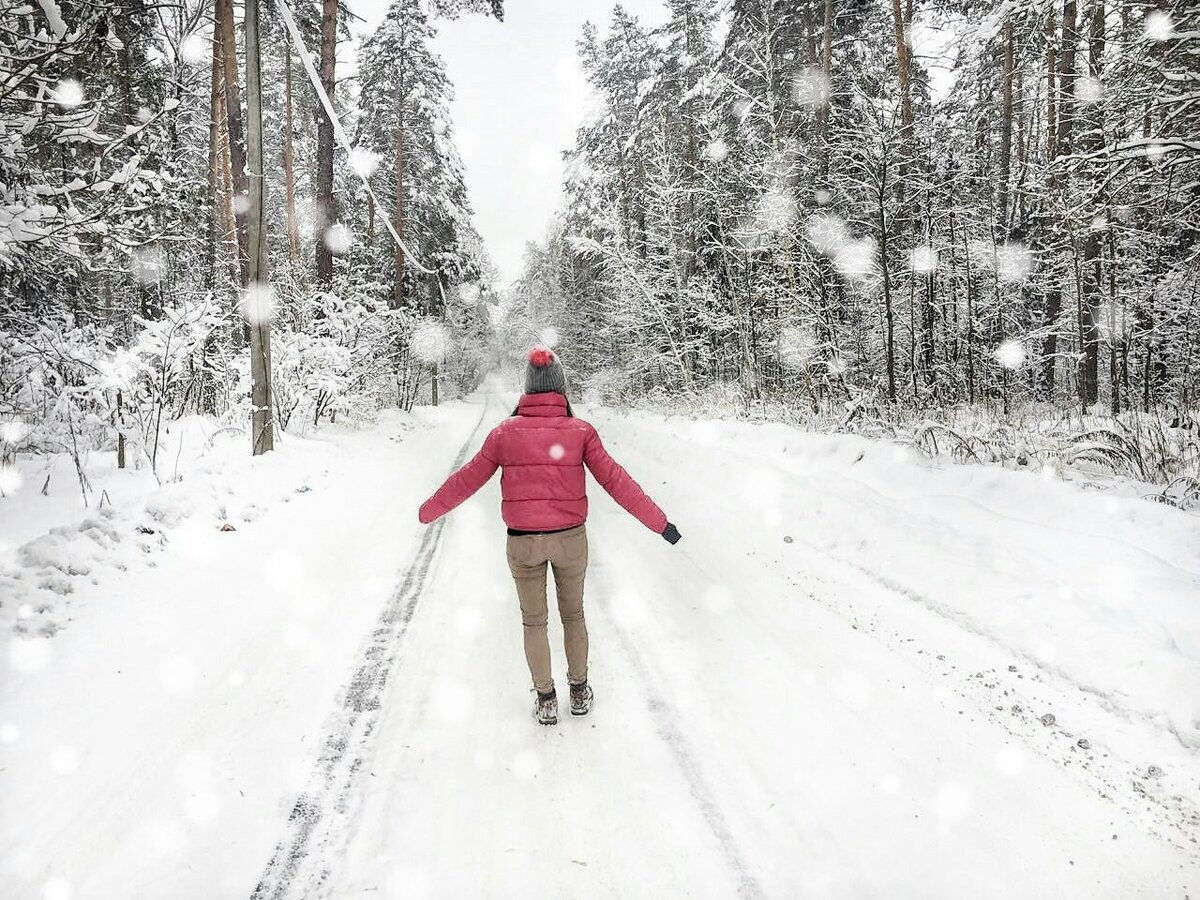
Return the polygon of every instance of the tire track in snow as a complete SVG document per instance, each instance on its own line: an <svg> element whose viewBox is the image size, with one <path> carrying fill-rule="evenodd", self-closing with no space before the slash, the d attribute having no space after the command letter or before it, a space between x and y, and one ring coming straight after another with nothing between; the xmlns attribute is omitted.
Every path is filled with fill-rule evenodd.
<svg viewBox="0 0 1200 900"><path fill-rule="evenodd" d="M371 739L380 716L381 700L440 544L445 522L444 517L425 530L411 566L383 609L359 658L307 785L296 800L286 822L285 831L252 894L252 900L282 900L291 896L310 897L324 886L329 874L328 853L333 837L348 814L352 788L370 749ZM480 417L452 464L452 472L463 464L489 409L487 396Z"/></svg>
<svg viewBox="0 0 1200 900"><path fill-rule="evenodd" d="M766 893L750 869L729 829L724 814L717 804L713 792L707 783L686 736L675 723L679 721L678 711L659 693L647 687L661 682L645 661L629 633L605 611L603 615L629 661L636 682L647 686L646 703L660 737L670 752L683 776L689 792L717 843L726 862L736 877L738 887L737 896L746 900L764 900Z"/></svg>

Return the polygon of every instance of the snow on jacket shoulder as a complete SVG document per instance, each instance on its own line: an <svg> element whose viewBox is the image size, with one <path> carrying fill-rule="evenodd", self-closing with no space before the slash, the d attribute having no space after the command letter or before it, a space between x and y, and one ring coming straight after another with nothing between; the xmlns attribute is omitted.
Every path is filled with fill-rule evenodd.
<svg viewBox="0 0 1200 900"><path fill-rule="evenodd" d="M499 466L501 470L502 516L506 526L519 530L540 531L574 527L586 521L588 508L584 470L585 466L614 500L650 529L660 534L667 524L667 517L628 473L607 453L595 428L583 420L567 415L566 397L558 393L523 394L518 404L518 413L492 429L477 455L452 475L420 509L419 518L422 523L430 523L465 501L489 480Z"/></svg>

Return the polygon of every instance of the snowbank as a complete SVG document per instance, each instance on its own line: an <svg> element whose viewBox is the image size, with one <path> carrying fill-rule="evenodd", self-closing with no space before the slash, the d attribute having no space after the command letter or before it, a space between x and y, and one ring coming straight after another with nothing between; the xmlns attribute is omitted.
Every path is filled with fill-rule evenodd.
<svg viewBox="0 0 1200 900"><path fill-rule="evenodd" d="M83 461L90 488L86 508L73 465L67 456L22 458L19 463L23 475L19 489L0 499L0 633L11 628L23 636L51 636L70 620L70 599L80 578L99 585L106 571L156 566L156 555L185 527L230 531L257 519L268 509L310 491L312 482L332 466L335 446L328 438L346 429L332 428L314 437L286 435L273 454L253 459L244 433L202 417L190 417L170 424L160 451L160 485L148 466L131 460L129 469L117 470L113 453L94 453ZM378 428L401 433L413 427L413 416L390 410L382 415ZM39 489L50 476L46 494Z"/></svg>
<svg viewBox="0 0 1200 900"><path fill-rule="evenodd" d="M988 466L933 464L908 447L851 436L804 433L788 426L721 420L690 420L644 412L624 415L612 422L623 443L671 465L696 455L729 473L723 483L698 486L691 530L713 526L696 518L720 510L721 524L750 543L796 541L852 564L893 590L1061 675L1125 713L1148 717L1193 749L1200 744L1200 516L1144 500L1090 491L1060 480L1053 471L1027 472ZM589 410L599 424L610 418L604 410ZM686 536L689 522L676 520Z"/></svg>

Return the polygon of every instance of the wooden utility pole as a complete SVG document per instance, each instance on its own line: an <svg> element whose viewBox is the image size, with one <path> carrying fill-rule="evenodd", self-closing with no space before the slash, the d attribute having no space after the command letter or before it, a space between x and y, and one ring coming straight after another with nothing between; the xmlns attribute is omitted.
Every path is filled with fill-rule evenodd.
<svg viewBox="0 0 1200 900"><path fill-rule="evenodd" d="M269 278L265 221L265 181L263 163L263 150L258 0L245 0L247 115L248 121L249 207L247 211L249 250L247 270L251 295L246 309L249 313L252 389L252 447L254 456L272 450L274 426L272 413L269 311L264 303L254 301L267 290Z"/></svg>

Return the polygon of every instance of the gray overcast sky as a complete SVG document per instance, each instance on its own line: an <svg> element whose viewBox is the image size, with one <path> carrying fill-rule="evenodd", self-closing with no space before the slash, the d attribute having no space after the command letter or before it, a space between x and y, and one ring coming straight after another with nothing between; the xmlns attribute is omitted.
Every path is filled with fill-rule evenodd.
<svg viewBox="0 0 1200 900"><path fill-rule="evenodd" d="M574 49L585 20L606 31L615 0L507 0L504 23L477 15L437 24L439 35L436 44L456 90L452 116L477 225L506 285L519 275L525 242L543 238L547 223L561 202L561 151L571 147L588 92ZM386 14L387 0L348 0L349 9L367 21L356 26L360 36L374 29ZM658 25L666 18L664 0L623 0L622 5L647 25Z"/></svg>

